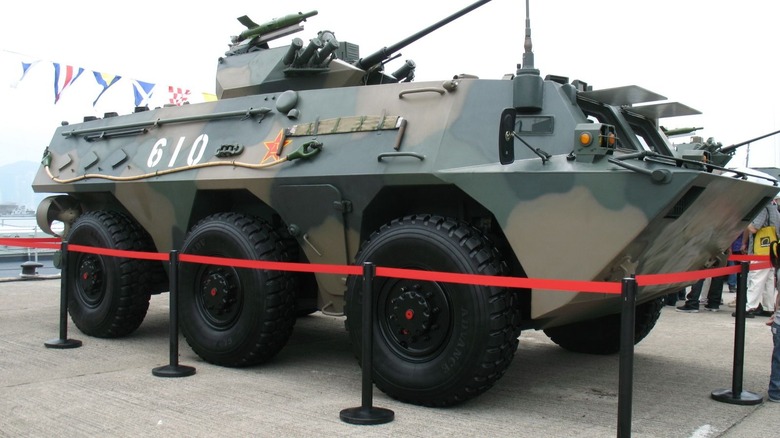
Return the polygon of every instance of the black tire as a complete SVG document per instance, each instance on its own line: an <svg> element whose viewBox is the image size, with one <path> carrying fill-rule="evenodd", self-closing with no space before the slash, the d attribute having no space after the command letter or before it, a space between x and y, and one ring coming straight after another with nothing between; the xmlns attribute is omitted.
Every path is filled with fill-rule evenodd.
<svg viewBox="0 0 780 438"><path fill-rule="evenodd" d="M486 391L503 375L513 359L518 343L514 326L515 316L514 295L505 288L489 287L377 277L373 284L374 309L373 322L373 377L377 387L389 395L401 401L428 406L449 406L468 400ZM357 263L372 262L379 266L475 274L498 275L504 272L505 266L494 246L476 229L466 224L442 217L417 215L396 220L384 226L365 243L357 257ZM349 277L346 299L347 325L355 354L361 358L362 319L362 277Z"/></svg>
<svg viewBox="0 0 780 438"><path fill-rule="evenodd" d="M203 359L213 364L235 367L255 365L269 360L283 348L292 333L294 322L294 293L291 287L290 276L285 272L190 263L182 263L179 273L180 288L179 309L181 330L191 348ZM186 237L182 250L186 254L266 261L284 261L286 257L280 238L269 225L256 218L236 213L221 213L206 218L197 224Z"/></svg>
<svg viewBox="0 0 780 438"><path fill-rule="evenodd" d="M143 321L148 309L151 292L151 262L134 259L104 256L70 251L67 258L68 294L68 309L74 324L85 334L96 337L109 338L126 336L136 330ZM136 223L121 213L106 211L92 211L79 216L67 236L69 243L111 249L141 251L153 251L154 247L148 234Z"/></svg>
<svg viewBox="0 0 780 438"><path fill-rule="evenodd" d="M620 351L620 336L621 314L611 314L603 317L547 329L543 332L554 342L563 348L572 352L607 355L616 353ZM637 306L635 314L635 327L634 344L638 343L648 335L656 323L664 306L664 296Z"/></svg>

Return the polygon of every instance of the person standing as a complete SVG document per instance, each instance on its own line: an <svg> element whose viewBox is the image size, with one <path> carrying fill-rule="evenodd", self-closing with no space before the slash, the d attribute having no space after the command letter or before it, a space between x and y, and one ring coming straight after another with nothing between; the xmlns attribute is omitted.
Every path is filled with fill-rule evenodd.
<svg viewBox="0 0 780 438"><path fill-rule="evenodd" d="M773 337L773 349L771 361L770 381L767 392L768 400L772 402L780 403L780 294L776 294L775 311L773 316L766 324L771 326L771 330Z"/></svg>
<svg viewBox="0 0 780 438"><path fill-rule="evenodd" d="M743 236L744 235L740 234L731 245L731 254L736 255L742 255L742 244ZM737 281L737 274L729 274L727 281L730 293L736 293ZM733 266L739 264L734 261L728 261L727 266Z"/></svg>
<svg viewBox="0 0 780 438"><path fill-rule="evenodd" d="M768 268L760 270L751 270L748 274L746 316L751 317L775 309L775 280L774 269ZM748 226L743 235L742 252L748 254L754 254L754 236L761 228L770 226L774 227L776 235L780 235L780 214L775 203L777 199L776 197L772 202L760 211L756 217ZM731 315L736 317L736 311Z"/></svg>
<svg viewBox="0 0 780 438"><path fill-rule="evenodd" d="M708 289L707 302L704 307L705 309L713 312L717 312L721 303L723 286L726 276L712 278ZM700 298L704 283L704 279L701 279L692 286L690 291L686 296L686 300L683 306L676 307L676 311L686 313L699 313Z"/></svg>

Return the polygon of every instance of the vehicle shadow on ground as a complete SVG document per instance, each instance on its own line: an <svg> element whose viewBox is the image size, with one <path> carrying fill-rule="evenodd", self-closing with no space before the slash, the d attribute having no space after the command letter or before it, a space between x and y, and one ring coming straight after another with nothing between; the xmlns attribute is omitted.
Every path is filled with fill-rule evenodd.
<svg viewBox="0 0 780 438"><path fill-rule="evenodd" d="M557 346L541 332L529 331L521 335L518 350L512 364L493 389L480 398L500 397L505 391L507 397L517 398L518 393L525 393L530 398L538 396L540 392L568 387L573 397L575 393L587 394L601 398L617 399L620 355L595 355L572 353ZM329 367L352 366L359 371L347 330L344 326L344 318L327 316L319 313L298 318L291 336L286 346L269 362L248 369L269 368L280 369L290 364L313 368L325 366ZM702 378L712 381L713 388L731 385L731 374L720 364L696 364L695 370L691 370L691 363L686 360L675 360L642 353L638 347L634 357L634 375L635 385L649 384L656 380L676 381L680 383L693 380L701 383ZM131 342L136 343L152 341L156 344L167 345L169 335L168 306L160 306L150 311L141 327L130 336L117 342ZM180 335L179 350L182 360L192 360L204 363L189 348L184 339ZM659 372L668 377L660 379ZM731 356L726 355L723 360L730 360Z"/></svg>

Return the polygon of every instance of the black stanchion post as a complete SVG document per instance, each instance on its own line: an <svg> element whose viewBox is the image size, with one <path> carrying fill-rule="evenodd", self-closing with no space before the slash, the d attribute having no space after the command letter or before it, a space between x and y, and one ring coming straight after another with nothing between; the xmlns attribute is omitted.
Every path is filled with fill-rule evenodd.
<svg viewBox="0 0 780 438"><path fill-rule="evenodd" d="M749 391L744 391L742 386L743 378L745 325L747 293L747 280L749 269L749 262L741 262L741 271L738 275L737 300L736 305L735 330L732 382L732 389L719 389L712 391L711 396L715 400L726 403L742 405L753 405L763 403L763 396Z"/></svg>
<svg viewBox="0 0 780 438"><path fill-rule="evenodd" d="M63 349L76 348L82 346L81 340L67 339L68 297L68 278L67 269L68 247L67 241L61 241L61 291L59 335L58 339L49 340L43 344L48 348Z"/></svg>
<svg viewBox="0 0 780 438"><path fill-rule="evenodd" d="M373 385L372 379L373 355L373 298L372 294L375 265L369 262L363 264L362 311L362 350L361 354L362 368L362 406L344 409L340 413L341 420L348 423L360 425L373 425L387 423L394 420L394 412L389 409L374 407L372 403Z"/></svg>
<svg viewBox="0 0 780 438"><path fill-rule="evenodd" d="M169 357L170 355L169 365L158 367L152 370L153 375L160 377L184 377L193 375L197 371L194 367L178 364L178 268L179 262L178 255L178 251L172 250L169 256L169 284L170 288L169 295L169 337L170 342Z"/></svg>
<svg viewBox="0 0 780 438"><path fill-rule="evenodd" d="M629 438L631 434L633 385L633 368L635 321L635 314L637 285L635 277L623 278L621 297L622 301L621 318L619 373L618 417L617 438Z"/></svg>

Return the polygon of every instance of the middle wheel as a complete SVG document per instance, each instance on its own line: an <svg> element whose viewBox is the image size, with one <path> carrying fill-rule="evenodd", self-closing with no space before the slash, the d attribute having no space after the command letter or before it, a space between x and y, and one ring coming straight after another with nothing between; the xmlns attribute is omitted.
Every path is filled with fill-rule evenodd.
<svg viewBox="0 0 780 438"><path fill-rule="evenodd" d="M503 288L381 277L377 277L373 284L374 379L377 387L395 398L411 403L434 406L453 405L471 398L490 388L504 373L513 358L518 342L513 329L515 309L511 292ZM358 256L357 263L371 262L379 266L460 273L498 275L505 271L496 248L476 229L464 223L438 216L418 215L396 220L384 226L367 241ZM361 338L364 334L361 317L362 304L362 277L350 277L346 298L347 322L354 351L360 358Z"/></svg>
<svg viewBox="0 0 780 438"><path fill-rule="evenodd" d="M288 273L284 272L193 263L182 263L180 270L180 295L179 302L181 330L192 349L206 361L223 366L248 366L266 361L280 351L291 335L294 323L294 293ZM253 217L235 213L221 213L206 218L193 227L183 245L182 252L188 254L254 260L285 261L284 246L268 224Z"/></svg>

